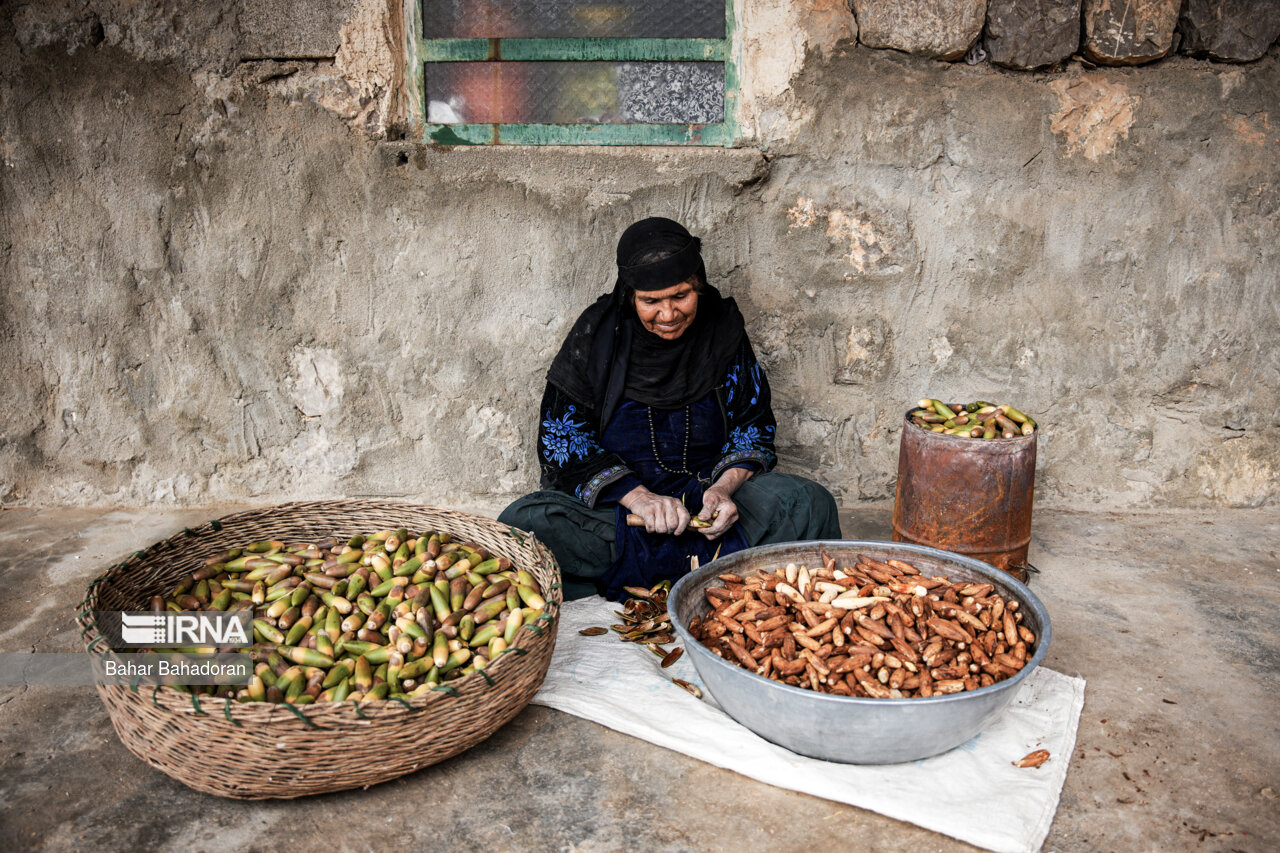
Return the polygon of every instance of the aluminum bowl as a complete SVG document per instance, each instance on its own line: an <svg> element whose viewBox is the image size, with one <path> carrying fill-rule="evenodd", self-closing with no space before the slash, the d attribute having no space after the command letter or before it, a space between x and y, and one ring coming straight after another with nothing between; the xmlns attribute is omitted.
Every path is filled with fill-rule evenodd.
<svg viewBox="0 0 1280 853"><path fill-rule="evenodd" d="M721 558L679 579L669 595L668 607L677 635L709 693L730 717L765 739L798 754L828 761L856 764L887 764L908 762L943 753L969 740L999 717L1018 692L1023 681L1045 657L1051 641L1050 619L1042 603L1027 587L1007 573L981 561L930 547L896 542L833 540L785 543L752 548ZM1037 635L1033 656L1017 675L982 689L926 698L886 699L846 697L795 687L763 677L714 654L689 634L689 621L710 611L704 591L725 572L748 576L760 570L771 571L792 562L800 565L821 566L824 551L840 566L854 564L859 553L880 561L895 558L911 563L924 574L992 584L1000 596L1018 600L1025 625Z"/></svg>

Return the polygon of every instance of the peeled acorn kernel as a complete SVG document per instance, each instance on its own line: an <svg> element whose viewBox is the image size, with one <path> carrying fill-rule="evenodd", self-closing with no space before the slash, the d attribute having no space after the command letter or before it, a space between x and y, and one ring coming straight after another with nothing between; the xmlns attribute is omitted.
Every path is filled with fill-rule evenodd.
<svg viewBox="0 0 1280 853"><path fill-rule="evenodd" d="M703 591L712 611L691 621L690 632L713 653L758 675L799 687L845 696L879 698L912 698L977 690L1016 675L1031 657L1030 644L1013 629L1016 640L1006 644L994 619L989 626L967 609L962 599L972 598L971 607L979 612L1000 610L1002 616L1013 613L990 584L921 575L912 565L895 559L884 563L859 555L856 564L840 569L825 555L822 569L791 565L745 578L735 575L723 575L724 587L710 586ZM820 601L837 572L852 608L835 620L825 621L824 615L836 612L837 599ZM813 576L810 594L802 595L787 581L802 572ZM918 596L917 586L934 592ZM776 622L775 608L786 614Z"/></svg>

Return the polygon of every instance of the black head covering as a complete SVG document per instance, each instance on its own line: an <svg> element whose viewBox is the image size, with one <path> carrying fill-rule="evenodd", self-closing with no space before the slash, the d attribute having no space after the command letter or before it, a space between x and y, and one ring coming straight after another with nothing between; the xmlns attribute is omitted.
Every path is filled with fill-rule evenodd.
<svg viewBox="0 0 1280 853"><path fill-rule="evenodd" d="M733 299L724 299L707 282L698 239L673 220L657 217L634 222L623 234L616 249L619 274L614 289L585 310L574 325L550 367L548 381L579 402L595 410L602 426L608 423L624 395L643 404L666 409L678 408L702 398L722 380L730 362L738 353L744 333L744 320ZM696 273L702 283L694 320L680 337L670 342L645 330L635 312L633 292L662 290L683 282ZM654 252L661 258L643 264L639 260Z"/></svg>
<svg viewBox="0 0 1280 853"><path fill-rule="evenodd" d="M635 223L626 229L619 241L616 254L620 282L636 291L650 291L666 289L687 280L696 273L702 283L706 283L705 269L700 252L701 241L672 219L653 217ZM645 256L660 255L657 259Z"/></svg>

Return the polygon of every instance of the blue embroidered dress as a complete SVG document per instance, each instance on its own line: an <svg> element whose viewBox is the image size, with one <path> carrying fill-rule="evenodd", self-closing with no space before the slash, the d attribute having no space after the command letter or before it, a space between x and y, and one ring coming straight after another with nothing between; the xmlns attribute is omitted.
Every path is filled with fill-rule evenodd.
<svg viewBox="0 0 1280 853"><path fill-rule="evenodd" d="M624 585L650 587L661 580L677 578L687 571L692 555L704 564L718 552L723 555L748 547L739 525L732 526L720 540L710 541L693 529L681 535L654 534L625 525L626 509L616 502L640 484L659 494L682 498L693 516L701 509L703 489L730 467L748 467L758 472L771 471L776 461L774 446L775 426L768 383L744 335L738 355L729 365L722 383L702 398L680 409L658 409L624 398L608 424L600 425L590 408L549 383L542 402L538 445L543 488L570 493L592 508L615 505L616 559L598 583L600 592L611 599L621 597Z"/></svg>

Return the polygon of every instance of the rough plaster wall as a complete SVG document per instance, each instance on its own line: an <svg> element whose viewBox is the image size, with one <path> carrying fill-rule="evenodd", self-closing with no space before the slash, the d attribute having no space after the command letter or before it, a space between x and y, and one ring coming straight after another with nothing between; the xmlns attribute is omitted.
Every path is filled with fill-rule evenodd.
<svg viewBox="0 0 1280 853"><path fill-rule="evenodd" d="M811 0L804 2L789 0L737 0L736 6L740 27L735 48L742 66L738 119L743 131L764 147L785 143L795 130L811 118L814 105L797 101L791 94L791 81L800 73L807 55L812 51L827 59L840 41L857 39L858 31L848 0Z"/></svg>
<svg viewBox="0 0 1280 853"><path fill-rule="evenodd" d="M1041 505L1266 504L1280 496L1280 432L1269 400L1278 382L1280 230L1280 55L1237 67L1176 58L1148 68L1025 74L937 63L852 46L839 7L760 2L744 17L749 126L767 150L436 149L376 140L396 129L390 72L379 56L393 40L369 1L332 8L337 32L304 40L336 50L335 59L297 57L308 45L243 57L239 5L203 6L195 25L164 3L129 16L105 2L19 10L0 24L0 277L0 356L10 391L0 418L0 500L9 503L144 503L392 495L452 505L500 502L536 484L534 413L547 363L576 312L611 281L612 242L629 222L649 213L677 217L703 236L715 282L740 301L774 385L783 467L816 476L848 501L892 496L901 412L920 395L1009 398L1042 420L1038 501ZM343 47L370 44L339 62Z"/></svg>
<svg viewBox="0 0 1280 853"><path fill-rule="evenodd" d="M1274 359L1280 310L1276 167L1280 153L1280 133L1275 126L1277 56L1245 72L1183 61L1143 72L1074 72L1067 77L1023 76L923 63L885 53L850 51L796 98L819 99L826 78L896 81L828 111L804 135L815 147L774 165L762 200L780 213L778 245L760 245L763 256L778 255L799 236L830 260L825 295L828 329L815 309L801 320L806 336L829 336L840 378L868 391L869 410L850 405L859 448L875 465L854 453L825 470L855 470L866 494L890 490L902 404L926 393L952 398L1015 398L1053 424L1043 435L1038 499L1144 504L1209 499L1238 505L1274 501L1278 486L1276 421L1256 399L1280 379ZM797 365L815 389L826 370L816 357L802 356Z"/></svg>

